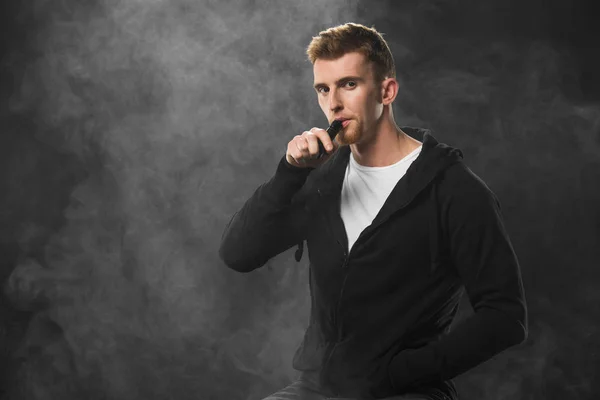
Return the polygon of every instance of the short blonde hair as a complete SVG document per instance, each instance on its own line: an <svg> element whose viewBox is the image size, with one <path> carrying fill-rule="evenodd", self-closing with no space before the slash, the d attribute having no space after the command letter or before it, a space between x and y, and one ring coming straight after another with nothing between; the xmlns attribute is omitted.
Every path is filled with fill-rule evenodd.
<svg viewBox="0 0 600 400"><path fill-rule="evenodd" d="M395 66L392 54L388 46L381 33L377 31L374 27L370 28L360 24L354 23L347 23L345 24L336 26L320 32L318 36L313 37L306 51L309 59L313 66L317 59L333 60L343 56L347 53L354 52L362 53L373 65L374 77L376 82L380 82L387 78L396 78Z"/></svg>

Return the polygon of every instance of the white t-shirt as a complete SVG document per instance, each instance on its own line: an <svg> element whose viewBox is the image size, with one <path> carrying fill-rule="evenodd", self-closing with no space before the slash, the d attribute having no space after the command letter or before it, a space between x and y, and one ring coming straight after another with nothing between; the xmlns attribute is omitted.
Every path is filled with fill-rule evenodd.
<svg viewBox="0 0 600 400"><path fill-rule="evenodd" d="M360 234L374 219L397 183L405 174L410 165L418 156L422 148L422 145L394 164L382 167L374 167L362 166L356 162L351 152L343 183L341 195L341 213L348 239L348 252Z"/></svg>

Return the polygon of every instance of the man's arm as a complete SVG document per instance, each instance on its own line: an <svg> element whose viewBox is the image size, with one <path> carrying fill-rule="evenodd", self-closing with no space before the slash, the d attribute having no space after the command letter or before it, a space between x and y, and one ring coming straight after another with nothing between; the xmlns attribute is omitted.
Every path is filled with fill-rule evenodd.
<svg viewBox="0 0 600 400"><path fill-rule="evenodd" d="M218 253L220 257L228 267L240 272L249 272L261 267L271 258L290 248L304 239L304 228L306 220L306 211L301 189L310 173L315 168L298 168L288 164L284 155L279 163L275 175L268 181L259 187L239 211L234 214L223 232Z"/></svg>
<svg viewBox="0 0 600 400"><path fill-rule="evenodd" d="M461 171L455 171L463 175L453 185L451 198L444 206L444 216L448 222L448 236L452 261L463 283L474 310L473 314L440 340L418 349L401 351L390 363L390 378L394 386L399 389L430 381L450 379L484 362L500 352L525 340L528 332L527 310L519 263L502 220L499 202L491 190L466 167Z"/></svg>

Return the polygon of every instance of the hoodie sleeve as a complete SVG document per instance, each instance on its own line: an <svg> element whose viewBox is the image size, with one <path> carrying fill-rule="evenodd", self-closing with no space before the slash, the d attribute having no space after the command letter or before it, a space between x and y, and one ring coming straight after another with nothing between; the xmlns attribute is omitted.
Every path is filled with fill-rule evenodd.
<svg viewBox="0 0 600 400"><path fill-rule="evenodd" d="M299 168L291 165L286 161L285 156L280 160L275 174L270 180L258 187L254 193L246 202L240 210L234 214L223 232L218 253L220 258L229 268L241 272L249 272L261 267L270 259L304 240L304 227L306 210L301 189L306 181L309 174L315 168Z"/></svg>
<svg viewBox="0 0 600 400"><path fill-rule="evenodd" d="M499 202L493 192L465 166L459 179L446 179L446 192L450 191L442 205L451 259L475 312L437 341L417 349L404 350L394 357L390 365L390 377L394 386L398 389L416 386L427 382L451 379L479 365L506 349L522 342L527 338L528 328L527 309L519 263L503 223Z"/></svg>

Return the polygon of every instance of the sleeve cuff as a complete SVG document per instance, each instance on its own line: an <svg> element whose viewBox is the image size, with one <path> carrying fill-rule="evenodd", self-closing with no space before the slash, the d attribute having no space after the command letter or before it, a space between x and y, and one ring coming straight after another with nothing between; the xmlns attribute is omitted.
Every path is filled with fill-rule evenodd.
<svg viewBox="0 0 600 400"><path fill-rule="evenodd" d="M286 161L285 156L283 156L280 161L276 170L276 172L270 182L274 195L279 202L288 203L291 199L305 183L309 175L314 168L301 168L293 166Z"/></svg>
<svg viewBox="0 0 600 400"><path fill-rule="evenodd" d="M290 185L296 189L304 184L308 176L314 168L304 168L296 167L288 163L284 155L280 161L275 174L274 179L277 182L276 186L278 187L285 182Z"/></svg>
<svg viewBox="0 0 600 400"><path fill-rule="evenodd" d="M281 159L278 168L278 173L280 169L281 170L292 172L301 175L308 175L311 171L315 169L315 168L308 167L304 168L294 166L287 162L286 156L284 155Z"/></svg>

